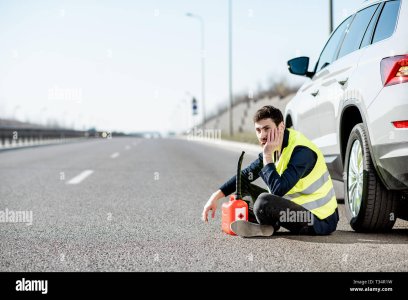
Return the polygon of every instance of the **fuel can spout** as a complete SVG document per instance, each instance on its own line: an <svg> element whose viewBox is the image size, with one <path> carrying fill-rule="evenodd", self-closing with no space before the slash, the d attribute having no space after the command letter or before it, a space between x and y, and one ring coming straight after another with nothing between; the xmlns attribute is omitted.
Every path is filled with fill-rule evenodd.
<svg viewBox="0 0 408 300"><path fill-rule="evenodd" d="M241 185L241 169L243 158L245 153L246 152L242 151L241 155L240 155L237 167L236 184L236 195L235 199L238 200L242 200Z"/></svg>
<svg viewBox="0 0 408 300"><path fill-rule="evenodd" d="M237 220L244 220L248 221L248 204L242 200L241 183L241 167L243 159L245 152L243 151L240 156L238 162L237 168L236 183L236 193L230 196L230 201L223 204L222 207L222 230L226 233L232 235L236 235L230 228L231 223Z"/></svg>

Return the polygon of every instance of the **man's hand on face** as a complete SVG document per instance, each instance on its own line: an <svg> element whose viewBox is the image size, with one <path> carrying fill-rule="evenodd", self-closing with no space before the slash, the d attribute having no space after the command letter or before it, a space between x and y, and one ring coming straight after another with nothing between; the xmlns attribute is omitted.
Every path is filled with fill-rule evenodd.
<svg viewBox="0 0 408 300"><path fill-rule="evenodd" d="M279 128L273 128L268 132L267 136L267 140L263 148L263 151L264 165L273 162L273 154L275 151L279 151L281 144L280 146L281 140L281 135L278 129Z"/></svg>

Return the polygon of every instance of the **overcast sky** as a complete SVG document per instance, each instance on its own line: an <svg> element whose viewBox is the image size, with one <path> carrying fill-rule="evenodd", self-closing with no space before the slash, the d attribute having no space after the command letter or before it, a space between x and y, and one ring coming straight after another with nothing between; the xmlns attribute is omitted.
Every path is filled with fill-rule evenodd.
<svg viewBox="0 0 408 300"><path fill-rule="evenodd" d="M186 11L202 16L205 24L206 64L206 106L209 113L221 103L228 100L228 0L164 0L146 1L128 0L92 1L88 0L58 1L11 1L1 0L0 5L0 118L16 118L20 120L43 123L55 118L60 124L81 129L92 126L108 130L139 131L144 130L178 130L194 121L190 115L191 105L189 97L194 94L201 101L200 29L198 20L186 16ZM329 34L328 0L296 0L290 1L268 0L233 0L233 80L234 92L256 91L259 85L266 86L269 81L285 78L292 84L302 83L304 79L288 74L286 64L288 59L301 55L309 56L315 62ZM334 0L335 26L361 5L362 1L344 0Z"/></svg>

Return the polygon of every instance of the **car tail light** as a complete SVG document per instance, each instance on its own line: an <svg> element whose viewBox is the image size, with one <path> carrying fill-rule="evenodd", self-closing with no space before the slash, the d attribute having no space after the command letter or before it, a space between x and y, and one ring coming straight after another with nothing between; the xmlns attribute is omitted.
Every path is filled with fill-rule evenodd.
<svg viewBox="0 0 408 300"><path fill-rule="evenodd" d="M403 120L405 121L396 121L392 122L394 126L394 127L399 128L408 128L408 120Z"/></svg>
<svg viewBox="0 0 408 300"><path fill-rule="evenodd" d="M408 82L408 55L401 55L397 56L389 57L382 59L381 64L381 73L383 85L387 86L407 82Z"/></svg>

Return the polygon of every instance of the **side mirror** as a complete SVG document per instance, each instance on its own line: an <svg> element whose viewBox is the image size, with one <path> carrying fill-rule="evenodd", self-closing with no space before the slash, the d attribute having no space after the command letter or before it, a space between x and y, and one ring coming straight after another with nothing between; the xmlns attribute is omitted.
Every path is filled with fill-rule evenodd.
<svg viewBox="0 0 408 300"><path fill-rule="evenodd" d="M309 61L309 57L305 57L303 56L301 57L293 58L287 62L288 66L289 72L296 75L306 76L311 78L314 74L315 73L309 72L308 73Z"/></svg>

